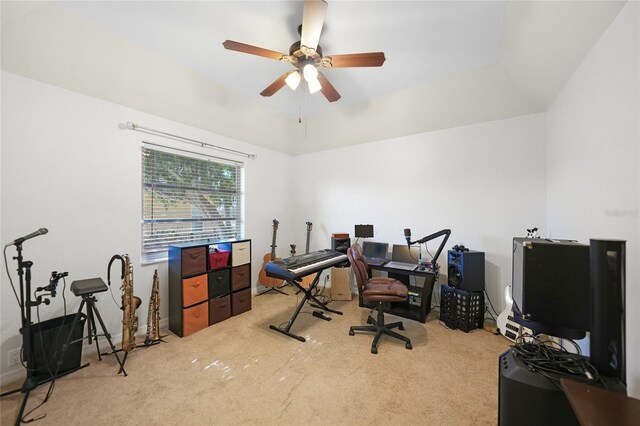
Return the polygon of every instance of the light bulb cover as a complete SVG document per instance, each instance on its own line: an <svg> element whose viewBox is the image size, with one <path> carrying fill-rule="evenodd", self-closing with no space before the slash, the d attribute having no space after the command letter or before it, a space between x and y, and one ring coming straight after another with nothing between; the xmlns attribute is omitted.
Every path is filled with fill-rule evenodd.
<svg viewBox="0 0 640 426"><path fill-rule="evenodd" d="M292 71L285 79L285 83L293 90L295 91L299 84L301 80L300 72L296 71Z"/></svg>
<svg viewBox="0 0 640 426"><path fill-rule="evenodd" d="M303 67L303 75L306 81L309 82L316 80L317 82L318 75L318 71L314 64L308 64Z"/></svg>
<svg viewBox="0 0 640 426"><path fill-rule="evenodd" d="M321 90L322 87L320 82L316 79L315 80L307 81L308 89L309 87L309 92L312 94L317 92L317 91Z"/></svg>

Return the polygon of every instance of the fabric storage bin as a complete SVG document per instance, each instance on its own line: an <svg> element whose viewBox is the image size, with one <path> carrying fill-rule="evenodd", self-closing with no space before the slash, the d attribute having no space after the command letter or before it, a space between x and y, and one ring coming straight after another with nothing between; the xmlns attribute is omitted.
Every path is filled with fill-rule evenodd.
<svg viewBox="0 0 640 426"><path fill-rule="evenodd" d="M212 325L230 318L231 314L231 295L227 295L216 299L210 299L209 304L209 325Z"/></svg>
<svg viewBox="0 0 640 426"><path fill-rule="evenodd" d="M207 301L202 303L188 308L183 309L183 338L209 326L208 305Z"/></svg>
<svg viewBox="0 0 640 426"><path fill-rule="evenodd" d="M250 288L232 294L232 315L235 316L250 310L251 308L251 290Z"/></svg>
<svg viewBox="0 0 640 426"><path fill-rule="evenodd" d="M205 246L197 247L183 249L181 252L182 259L181 260L182 265L181 272L182 276L187 276L205 273L207 269L206 263L207 249L206 245Z"/></svg>
<svg viewBox="0 0 640 426"><path fill-rule="evenodd" d="M235 243L231 246L232 253L231 255L232 259L232 265L233 267L250 263L251 262L251 258L250 241Z"/></svg>
<svg viewBox="0 0 640 426"><path fill-rule="evenodd" d="M195 277L184 279L182 281L182 295L183 307L187 307L208 299L208 290L207 275L203 274Z"/></svg>
<svg viewBox="0 0 640 426"><path fill-rule="evenodd" d="M230 293L229 270L225 268L226 269L215 271L209 272L208 277L208 288L209 292L208 297L213 298L219 297Z"/></svg>
<svg viewBox="0 0 640 426"><path fill-rule="evenodd" d="M232 291L239 290L250 286L250 279L251 271L250 266L252 266L248 264L242 266L236 267L232 269L232 276L231 283Z"/></svg>
<svg viewBox="0 0 640 426"><path fill-rule="evenodd" d="M209 252L209 269L214 270L224 268L228 265L228 261L230 253L226 250L223 250L216 248Z"/></svg>

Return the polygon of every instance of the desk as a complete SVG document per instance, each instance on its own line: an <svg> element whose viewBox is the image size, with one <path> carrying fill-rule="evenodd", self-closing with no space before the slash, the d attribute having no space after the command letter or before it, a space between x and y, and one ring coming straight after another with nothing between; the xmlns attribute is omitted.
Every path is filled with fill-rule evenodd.
<svg viewBox="0 0 640 426"><path fill-rule="evenodd" d="M404 302L395 302L385 305L385 312L405 318L418 321L422 323L426 323L426 318L431 309L431 299L433 288L435 281L435 273L428 271L409 271L390 268L384 266L377 266L369 265L369 275L371 275L371 270L376 270L394 274L419 277L425 277L424 286L417 286L409 285L409 298ZM359 290L359 307L375 308L377 304L363 301L361 293ZM411 298L413 294L417 303L411 304Z"/></svg>
<svg viewBox="0 0 640 426"><path fill-rule="evenodd" d="M623 426L640 425L640 400L628 397L623 394L616 393L572 380L564 378L560 379L562 388L570 403L579 421L583 425L604 425L613 424Z"/></svg>

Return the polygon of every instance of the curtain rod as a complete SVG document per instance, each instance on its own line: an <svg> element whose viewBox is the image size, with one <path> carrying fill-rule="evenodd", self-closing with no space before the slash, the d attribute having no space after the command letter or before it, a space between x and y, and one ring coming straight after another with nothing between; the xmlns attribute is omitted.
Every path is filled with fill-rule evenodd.
<svg viewBox="0 0 640 426"><path fill-rule="evenodd" d="M222 147L199 141L185 137L165 132L144 127L129 121L125 123L125 127L131 130L163 136L178 140L200 145L201 147L205 147L226 152L232 154L244 156L253 159L257 158L257 155Z"/></svg>
<svg viewBox="0 0 640 426"><path fill-rule="evenodd" d="M156 143L150 142L143 140L142 143L143 148L148 147L146 146L163 148L168 150L173 151L181 152L211 159L219 160L224 162L228 164L239 165L241 166L245 164L241 161L235 160L197 152L185 149L173 147Z"/></svg>

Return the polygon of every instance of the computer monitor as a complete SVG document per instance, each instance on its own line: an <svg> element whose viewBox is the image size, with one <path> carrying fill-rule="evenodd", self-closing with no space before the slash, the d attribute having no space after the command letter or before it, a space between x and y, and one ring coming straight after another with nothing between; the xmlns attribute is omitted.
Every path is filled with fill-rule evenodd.
<svg viewBox="0 0 640 426"><path fill-rule="evenodd" d="M388 259L388 248L389 244L387 243L364 241L362 247L364 256L368 258L373 258Z"/></svg>
<svg viewBox="0 0 640 426"><path fill-rule="evenodd" d="M392 261L418 264L420 257L420 250L418 246L411 246L410 250L406 243L404 245L394 244L392 248Z"/></svg>

